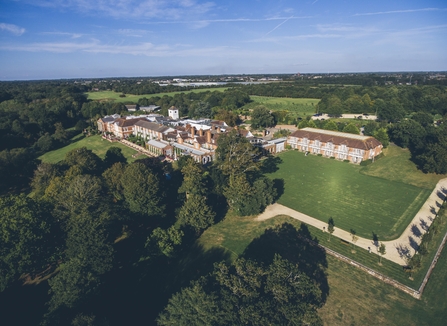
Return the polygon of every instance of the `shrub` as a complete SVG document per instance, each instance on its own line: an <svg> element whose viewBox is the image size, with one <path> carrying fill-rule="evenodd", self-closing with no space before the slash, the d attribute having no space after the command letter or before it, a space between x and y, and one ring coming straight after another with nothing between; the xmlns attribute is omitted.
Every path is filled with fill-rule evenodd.
<svg viewBox="0 0 447 326"><path fill-rule="evenodd" d="M320 153L318 154L316 155L318 156L322 156L322 154Z"/></svg>
<svg viewBox="0 0 447 326"><path fill-rule="evenodd" d="M335 159L335 157L333 156L331 156L330 159Z"/></svg>
<svg viewBox="0 0 447 326"><path fill-rule="evenodd" d="M351 161L347 159L346 159L342 161L348 163Z"/></svg>

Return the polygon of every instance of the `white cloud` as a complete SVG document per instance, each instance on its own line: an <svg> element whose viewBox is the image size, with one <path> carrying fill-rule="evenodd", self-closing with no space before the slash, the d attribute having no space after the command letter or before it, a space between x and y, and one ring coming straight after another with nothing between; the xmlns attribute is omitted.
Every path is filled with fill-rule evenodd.
<svg viewBox="0 0 447 326"><path fill-rule="evenodd" d="M171 46L165 44L155 45L149 42L143 43L123 45L124 44L103 44L97 40L83 43L69 42L47 42L26 44L4 45L0 45L0 50L32 52L72 53L75 52L102 53L116 54L139 55L154 57L162 57L201 56L217 55L227 48L223 46L199 48L194 47L190 48L182 44Z"/></svg>
<svg viewBox="0 0 447 326"><path fill-rule="evenodd" d="M139 29L120 29L116 31L118 32L118 34L130 37L142 37L149 33L151 33L150 31Z"/></svg>
<svg viewBox="0 0 447 326"><path fill-rule="evenodd" d="M357 13L352 16L362 16L377 15L390 14L409 13L417 12L432 11L446 11L447 9L447 8L423 8L419 9L413 9L403 10L387 11L379 12L361 13Z"/></svg>
<svg viewBox="0 0 447 326"><path fill-rule="evenodd" d="M83 13L95 15L100 14L117 18L139 18L180 19L184 17L192 17L206 13L216 6L214 3L195 0L98 0L94 1L86 0L21 0L31 4L44 7L50 7L62 9L72 9Z"/></svg>
<svg viewBox="0 0 447 326"><path fill-rule="evenodd" d="M77 33L59 32L43 32L40 34L47 35L56 35L65 36L69 36L73 39L75 39L79 38L83 36L83 34Z"/></svg>
<svg viewBox="0 0 447 326"><path fill-rule="evenodd" d="M282 20L280 21L289 20L300 19L304 19L315 18L312 16L293 16L291 17L279 17L257 18L238 18L228 19L224 18L220 19L193 20L187 20L165 21L147 21L143 24L157 25L168 24L192 24L203 25L205 26L213 23L246 22L256 22L273 21Z"/></svg>
<svg viewBox="0 0 447 326"><path fill-rule="evenodd" d="M4 23L0 23L0 30L9 32L17 36L19 36L25 33L25 28L20 27L16 25Z"/></svg>

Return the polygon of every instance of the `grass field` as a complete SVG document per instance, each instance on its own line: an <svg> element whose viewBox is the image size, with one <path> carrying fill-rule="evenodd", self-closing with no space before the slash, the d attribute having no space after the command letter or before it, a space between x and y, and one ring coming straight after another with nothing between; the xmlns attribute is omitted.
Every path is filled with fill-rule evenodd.
<svg viewBox="0 0 447 326"><path fill-rule="evenodd" d="M335 258L327 256L328 265L327 274L330 288L328 300L325 306L321 309L320 313L325 325L443 325L447 315L447 303L444 299L445 290L447 286L447 254L445 250L435 269L423 295L422 300L418 300L380 281L366 273ZM251 217L240 218L229 214L225 219L205 231L200 238L198 242L205 253L222 250L229 255L229 261L244 253L245 249L268 228L286 223L292 224L295 228L299 228L300 222L285 216L280 216L261 222L257 222ZM320 230L309 227L311 235L317 238L319 243L352 258L361 263L414 288L418 288L428 267L426 262L418 274L414 275L414 280L409 280L407 276L403 271L401 266L386 260L382 260L382 265L378 265L378 256L356 247L356 253L351 252L351 247L339 241L327 241L327 235ZM445 223L436 242L430 250L434 252L447 228ZM190 257L185 258L190 262L197 262L194 252ZM190 268L194 271L199 268L196 263L192 263Z"/></svg>
<svg viewBox="0 0 447 326"><path fill-rule="evenodd" d="M130 102L137 103L139 99L144 97L149 99L156 96L163 97L164 95L171 96L182 93L188 93L192 92L197 93L209 91L213 92L214 91L224 91L230 87L220 87L216 88L195 89L175 92L171 92L152 94L134 95L130 94L126 94L126 97L122 97L118 96L122 93L110 91L86 92L87 97L91 100L112 101L121 103L126 102Z"/></svg>
<svg viewBox="0 0 447 326"><path fill-rule="evenodd" d="M411 154L408 149L404 149L390 143L390 146L382 151L385 156L368 166L360 169L360 173L371 176L388 179L389 180L396 181L422 188L432 190L439 180L447 177L447 175L441 175L432 173L430 174L426 174L417 169L416 165L410 161Z"/></svg>
<svg viewBox="0 0 447 326"><path fill-rule="evenodd" d="M104 140L99 135L87 137L83 138L80 134L72 139L72 143L62 148L52 151L48 152L38 158L44 162L49 163L56 163L64 159L66 153L76 148L85 147L91 150L100 157L103 159L108 149L113 146L121 148L123 154L127 159L129 163L136 160L131 156L138 152L125 146L120 143L112 143L108 141Z"/></svg>
<svg viewBox="0 0 447 326"><path fill-rule="evenodd" d="M447 287L447 251L444 250L432 275L421 300L417 300L357 269L332 257L328 256L328 279L330 290L330 294L326 303L319 313L326 325L403 325L410 326L415 325L440 326L445 325L447 318L447 302L445 298L445 291Z"/></svg>
<svg viewBox="0 0 447 326"><path fill-rule="evenodd" d="M315 114L316 106L320 100L319 99L303 98L285 98L275 97L255 96L251 95L250 98L254 101L244 107L251 108L258 105L264 105L269 109L273 111L288 111L292 116L297 117L304 117Z"/></svg>
<svg viewBox="0 0 447 326"><path fill-rule="evenodd" d="M373 232L378 235L380 240L392 240L399 236L429 196L434 186L430 189L361 173L362 167L347 163L312 155L306 156L302 153L297 151L288 151L279 155L282 161L277 172L268 175L272 178L284 179L285 190L278 202L284 205L325 222L332 216L337 227L348 231L352 228L356 230L358 235L362 237L371 238Z"/></svg>

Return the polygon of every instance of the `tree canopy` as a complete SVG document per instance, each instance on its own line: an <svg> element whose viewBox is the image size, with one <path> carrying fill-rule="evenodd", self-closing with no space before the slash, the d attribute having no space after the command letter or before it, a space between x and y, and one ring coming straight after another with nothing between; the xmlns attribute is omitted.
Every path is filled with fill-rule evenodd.
<svg viewBox="0 0 447 326"><path fill-rule="evenodd" d="M211 324L216 325L243 324L256 325L282 325L291 324L298 325L302 324L321 325L322 322L318 315L317 310L322 304L321 292L318 286L306 275L299 270L298 266L284 259L280 255L275 255L273 262L266 266L251 260L239 258L231 265L222 262L215 265L213 273L206 278L192 284L173 296L157 320L159 325L187 324L192 322L201 325Z"/></svg>

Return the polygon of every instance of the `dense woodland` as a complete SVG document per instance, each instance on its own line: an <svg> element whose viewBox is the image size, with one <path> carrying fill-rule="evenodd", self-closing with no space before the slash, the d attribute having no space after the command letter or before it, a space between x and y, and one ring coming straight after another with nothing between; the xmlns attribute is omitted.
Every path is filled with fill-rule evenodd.
<svg viewBox="0 0 447 326"><path fill-rule="evenodd" d="M323 305L328 294L324 254L303 240L310 235L304 227L298 231L287 225L271 230L249 245L244 255L231 264L227 253L218 250L203 252L194 242L205 229L224 218L227 213L242 216L259 214L282 194L283 180L269 180L262 174L275 169L276 158L259 161L260 153L244 138L233 132L220 137L215 163L204 167L185 157L174 164L164 163L155 158L140 159L129 165L118 148L112 147L103 160L85 147L71 151L57 164L42 163L36 158L43 153L70 143L72 136L83 132L94 133L96 118L115 113L127 114L124 104L89 101L84 94L96 85L85 85L68 81L0 82L0 242L0 305L9 309L0 318L19 318L23 324L60 325L185 324L199 321L204 325L251 324L255 325L322 324L316 310ZM224 92L187 93L140 100L139 105L159 104L164 112L173 105L179 108L183 115L223 119L233 126L253 95L320 98L317 110L335 116L345 113L377 113L380 121L364 123L364 134L377 136L386 146L389 140L411 151L413 160L423 172L447 173L447 87L440 85L396 86L365 86L362 78L358 87L315 86L298 79L287 83L235 86ZM23 290L22 283L31 284L40 281L43 292L36 297L35 308L26 316L17 317L20 307L13 306ZM251 112L253 127L261 128L275 124L282 118L261 107L254 107ZM316 121L304 116L297 124L300 128L308 126L359 133L352 124ZM184 256L195 251L198 260L185 267ZM139 83L134 92L146 93ZM272 239L279 241L281 246L271 247ZM127 92L133 88L121 88L119 92Z"/></svg>

